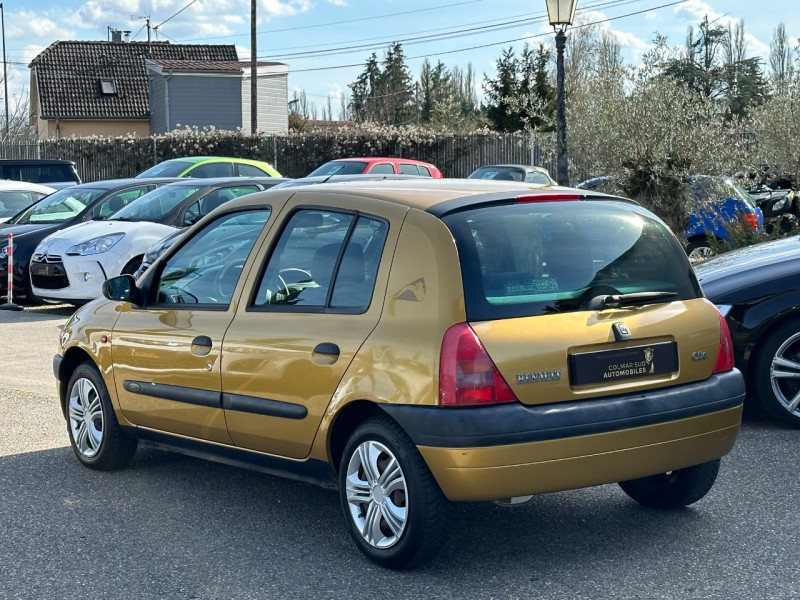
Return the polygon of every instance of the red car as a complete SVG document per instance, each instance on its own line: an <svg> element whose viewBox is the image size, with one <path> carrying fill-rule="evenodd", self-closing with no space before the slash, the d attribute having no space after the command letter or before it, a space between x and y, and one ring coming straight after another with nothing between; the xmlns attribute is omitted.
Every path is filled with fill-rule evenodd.
<svg viewBox="0 0 800 600"><path fill-rule="evenodd" d="M437 167L430 163L409 159L374 157L362 157L360 158L350 158L338 159L327 162L310 173L308 177L317 176L344 175L365 173L374 174L397 174L414 175L435 178L443 178L442 174Z"/></svg>

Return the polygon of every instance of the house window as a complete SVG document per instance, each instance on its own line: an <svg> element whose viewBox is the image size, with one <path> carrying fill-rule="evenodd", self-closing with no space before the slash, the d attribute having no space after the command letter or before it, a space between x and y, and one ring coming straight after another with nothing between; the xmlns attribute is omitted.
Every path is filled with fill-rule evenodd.
<svg viewBox="0 0 800 600"><path fill-rule="evenodd" d="M100 86L100 90L103 95L117 95L117 88L114 79L105 78L99 80Z"/></svg>

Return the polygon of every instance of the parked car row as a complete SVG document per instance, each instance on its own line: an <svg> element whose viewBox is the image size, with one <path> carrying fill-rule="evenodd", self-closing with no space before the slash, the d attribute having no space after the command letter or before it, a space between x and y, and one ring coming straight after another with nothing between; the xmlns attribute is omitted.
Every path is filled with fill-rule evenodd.
<svg viewBox="0 0 800 600"><path fill-rule="evenodd" d="M398 173L379 173L366 173L317 175L299 179L234 177L213 179L181 178L139 178L78 185L54 193L14 217L0 232L14 232L14 273L15 297L31 301L69 302L80 305L100 296L102 284L114 275L129 273L140 277L171 246L182 239L188 227L231 199L273 187L277 189L315 184L390 179L423 179L440 177ZM787 339L800 330L799 317L792 308L795 291L791 276L794 265L794 245L787 242L759 250L746 248L696 268L708 297L721 307L731 326L737 364L745 375L754 400L783 422L800 425L800 389L784 372L766 357L786 356L789 350L771 348L784 333ZM707 206L709 196L728 194L718 206L718 213L731 218L740 211L753 215L753 227L762 225L755 210L728 180L698 177L691 181L700 205ZM544 169L516 165L490 165L478 169L469 177L554 186ZM726 229L704 212L699 210L686 233L704 228L723 238ZM762 300L774 306L778 292L787 299L787 306L778 312L760 311L761 320L755 321L754 312ZM399 172L403 160L383 162L378 158L332 161L350 166L391 164ZM717 290L735 288L749 318L745 321L731 306L728 297ZM603 188L610 178L588 181L584 188ZM762 262L769 263L773 254L776 260L766 268L748 257L755 252ZM188 162L196 166L219 163L202 158ZM772 276L775 265L786 262L778 276ZM0 245L0 261L5 258L5 248ZM186 176L191 170L175 171ZM0 294L6 282L0 281Z"/></svg>

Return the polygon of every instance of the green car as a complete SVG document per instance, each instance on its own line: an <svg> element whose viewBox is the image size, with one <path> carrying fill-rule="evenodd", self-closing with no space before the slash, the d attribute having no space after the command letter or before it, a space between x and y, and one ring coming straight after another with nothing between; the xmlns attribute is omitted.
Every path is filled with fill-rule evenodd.
<svg viewBox="0 0 800 600"><path fill-rule="evenodd" d="M246 177L281 177L281 174L266 162L241 158L206 156L194 156L163 161L144 171L134 177L139 178L170 177L189 177L200 178L241 176Z"/></svg>

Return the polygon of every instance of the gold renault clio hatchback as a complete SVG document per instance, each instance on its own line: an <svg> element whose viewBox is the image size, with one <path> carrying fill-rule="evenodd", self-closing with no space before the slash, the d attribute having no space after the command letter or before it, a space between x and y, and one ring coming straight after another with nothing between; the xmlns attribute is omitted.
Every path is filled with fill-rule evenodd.
<svg viewBox="0 0 800 600"><path fill-rule="evenodd" d="M679 242L657 217L630 201L593 192L520 183L446 179L350 182L272 190L235 199L198 222L137 280L127 274L105 282L104 297L79 308L64 327L54 365L59 396L74 454L88 467L107 470L125 467L142 442L339 489L346 525L357 547L376 564L407 569L429 560L440 547L448 526L450 502L494 500L516 503L534 494L617 482L628 496L647 507L678 508L700 500L714 484L721 457L731 450L739 429L744 389L724 320L703 294Z"/></svg>

